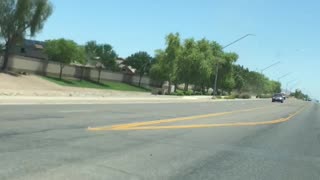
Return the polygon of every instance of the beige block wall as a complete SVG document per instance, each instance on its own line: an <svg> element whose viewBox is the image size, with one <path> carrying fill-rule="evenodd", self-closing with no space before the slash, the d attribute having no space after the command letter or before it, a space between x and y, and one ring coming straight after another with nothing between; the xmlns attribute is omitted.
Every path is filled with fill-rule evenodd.
<svg viewBox="0 0 320 180"><path fill-rule="evenodd" d="M57 76L60 72L60 65L59 63L51 62L49 63L48 64L46 72L49 74L57 74ZM70 77L74 77L76 73L76 67L72 66L64 66L63 71L63 75L66 76Z"/></svg>
<svg viewBox="0 0 320 180"><path fill-rule="evenodd" d="M123 81L123 79L124 75L121 73L106 71L102 71L101 73L101 77L103 77L103 79L108 80L119 81Z"/></svg>
<svg viewBox="0 0 320 180"><path fill-rule="evenodd" d="M44 62L46 61L26 57L20 56L13 56L10 60L8 66L10 70L18 72L21 71L26 71L31 73L42 74L47 73L45 74L51 75L58 76L60 71L60 67L59 63L48 61L50 62ZM112 81L132 83L133 84L138 85L139 81L139 76L135 75L136 76L125 75L122 73L114 72L103 70L101 73L101 80L107 80ZM63 77L72 77L79 78L80 68L75 66L66 65L63 70ZM94 80L98 79L98 70L94 68L86 68L84 74L85 78L88 78ZM141 80L141 84L146 87L150 87L151 81L148 77L144 76ZM0 61L1 64L1 58Z"/></svg>
<svg viewBox="0 0 320 180"><path fill-rule="evenodd" d="M14 56L9 59L8 66L9 69L18 70L23 70L33 72L41 72L42 70L43 64L39 61L41 60L37 60L25 57L18 56Z"/></svg>
<svg viewBox="0 0 320 180"><path fill-rule="evenodd" d="M150 79L149 78L144 76L143 78L142 76L141 83L144 84L150 84ZM139 82L139 78L141 78L137 75L136 75L132 77L132 82L136 84L140 83Z"/></svg>

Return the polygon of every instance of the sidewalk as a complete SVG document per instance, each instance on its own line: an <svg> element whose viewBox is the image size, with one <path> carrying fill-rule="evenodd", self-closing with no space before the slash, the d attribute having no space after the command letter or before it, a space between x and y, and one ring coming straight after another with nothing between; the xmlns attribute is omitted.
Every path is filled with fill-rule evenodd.
<svg viewBox="0 0 320 180"><path fill-rule="evenodd" d="M196 102L207 102L212 101L211 97L203 97L201 98L192 97L185 98L187 97L165 96L154 96L142 97L136 96L120 97L122 96L116 97L54 97L32 96L0 96L0 105L29 104L124 104L147 103L163 103Z"/></svg>
<svg viewBox="0 0 320 180"><path fill-rule="evenodd" d="M224 99L217 99L213 100L211 96L165 96L151 95L149 96L131 96L123 97L125 96L102 97L66 97L62 96L58 97L31 96L0 96L0 105L26 105L31 104L29 105L35 104L33 105L40 104L124 104L159 103L177 103L212 102L235 101L265 100L263 99L234 99L230 100Z"/></svg>

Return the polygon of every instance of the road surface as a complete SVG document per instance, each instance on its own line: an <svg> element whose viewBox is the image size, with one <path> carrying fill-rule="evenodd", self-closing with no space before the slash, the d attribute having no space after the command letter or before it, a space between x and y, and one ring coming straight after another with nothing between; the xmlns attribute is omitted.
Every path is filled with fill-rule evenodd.
<svg viewBox="0 0 320 180"><path fill-rule="evenodd" d="M143 179L147 180L158 179L180 180L197 179L214 179L231 180L236 179L295 180L319 180L320 174L320 109L318 104L293 100L289 100L285 104L273 103L269 101L238 101L220 102L131 104L49 105L6 105L0 106L0 179L28 179L32 180L55 179L130 179Z"/></svg>

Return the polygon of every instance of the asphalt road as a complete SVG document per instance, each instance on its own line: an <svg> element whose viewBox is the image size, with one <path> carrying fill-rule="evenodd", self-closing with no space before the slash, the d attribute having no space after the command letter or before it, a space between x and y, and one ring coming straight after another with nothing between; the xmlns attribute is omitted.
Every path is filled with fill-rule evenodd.
<svg viewBox="0 0 320 180"><path fill-rule="evenodd" d="M130 179L143 179L147 180L158 179L182 180L193 179L220 179L224 180L242 179L249 180L253 179L278 180L320 180L320 109L318 104L290 100L284 104L273 103L269 101L238 101L207 103L134 104L102 105L26 105L0 106L0 179L28 179L32 180L55 179Z"/></svg>

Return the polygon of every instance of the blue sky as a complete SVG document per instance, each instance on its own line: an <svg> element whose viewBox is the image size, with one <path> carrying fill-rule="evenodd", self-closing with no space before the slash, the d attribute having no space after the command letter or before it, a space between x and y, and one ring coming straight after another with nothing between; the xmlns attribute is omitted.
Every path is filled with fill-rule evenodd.
<svg viewBox="0 0 320 180"><path fill-rule="evenodd" d="M197 39L204 38L216 41L223 45L228 43L248 33L254 33L256 37L249 37L225 50L238 53L240 57L237 63L246 66L253 70L260 70L275 62L280 61L280 64L263 72L270 78L276 80L282 75L290 72L291 74L280 81L286 86L287 82L295 80L299 82L289 84L289 88L301 88L316 98L320 98L320 87L318 77L320 77L320 45L320 26L318 22L320 18L320 1L314 0L299 1L295 0L226 0L222 1L214 0L161 0L157 1L151 0L101 0L81 1L51 0L54 6L54 12L46 24L44 29L35 39L42 40L60 38L74 39L79 45L91 40L95 40L100 43L110 43L121 57L125 57L137 51L146 51L153 55L155 49L164 48L164 36L171 32L180 32L182 39L192 37Z"/></svg>

